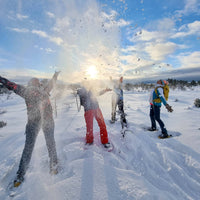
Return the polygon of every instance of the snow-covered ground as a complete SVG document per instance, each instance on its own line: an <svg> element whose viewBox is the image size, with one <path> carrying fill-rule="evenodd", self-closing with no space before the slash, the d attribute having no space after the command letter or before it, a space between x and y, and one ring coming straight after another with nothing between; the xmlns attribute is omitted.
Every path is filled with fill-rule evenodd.
<svg viewBox="0 0 200 200"><path fill-rule="evenodd" d="M13 93L7 101L7 96L0 96L0 111L7 111L0 115L0 121L6 121L8 125L0 129L0 199L5 200L9 199L20 200L115 200L196 200L200 199L200 108L193 107L195 98L199 98L200 91L200 87L196 87L192 90L181 91L177 90L170 92L169 103L174 109L174 113L168 113L162 105L161 116L169 132L180 136L162 140L156 138L161 131L153 132L149 132L143 129L150 126L148 97L149 99L149 92L138 92L134 91L124 92L125 104L125 110L129 124L129 128L133 133L127 133L124 139L121 137L119 120L114 124L109 124L111 109L111 91L98 98L106 123L110 141L114 144L114 150L108 153L101 145L99 141L99 130L96 121L94 121L94 127L95 143L86 149L84 145L85 131L86 133L83 108L80 112L77 112L76 101L70 91L66 91L61 100L57 100L57 116L55 119L55 136L61 169L59 175L51 176L49 173L48 156L43 133L40 132L37 139L30 166L27 172L24 183L17 190L15 197L10 197L6 189L9 183L15 176L23 148L25 139L24 132L26 121L26 107L23 99Z"/></svg>

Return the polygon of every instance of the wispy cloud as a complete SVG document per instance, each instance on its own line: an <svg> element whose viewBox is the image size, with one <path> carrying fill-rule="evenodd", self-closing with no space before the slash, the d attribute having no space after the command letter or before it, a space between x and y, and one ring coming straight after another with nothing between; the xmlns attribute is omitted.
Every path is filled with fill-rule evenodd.
<svg viewBox="0 0 200 200"><path fill-rule="evenodd" d="M149 22L150 23L145 26L147 27L137 27L136 32L135 31L135 30L129 32L129 39L131 42L135 42L142 41L142 42L149 41L158 41L156 42L164 41L168 40L173 33L174 35L175 25L175 21L169 18L163 18L161 19Z"/></svg>
<svg viewBox="0 0 200 200"><path fill-rule="evenodd" d="M161 41L165 40L168 35L168 33L167 32L153 31L143 30L141 31L136 34L131 38L130 37L130 41L134 42L135 41L150 41L161 40Z"/></svg>
<svg viewBox="0 0 200 200"><path fill-rule="evenodd" d="M32 33L44 38L49 38L49 37L46 32L39 30L33 30L31 31Z"/></svg>
<svg viewBox="0 0 200 200"><path fill-rule="evenodd" d="M30 31L28 29L24 28L7 28L10 29L12 31L20 33L28 33Z"/></svg>
<svg viewBox="0 0 200 200"><path fill-rule="evenodd" d="M195 35L200 36L200 21L194 21L194 22L187 24L183 25L180 27L178 32L171 36L171 38L175 38L184 37L192 35Z"/></svg>
<svg viewBox="0 0 200 200"><path fill-rule="evenodd" d="M39 30L33 30L31 31L34 35L35 34L41 37L46 38L50 41L58 45L61 45L63 42L62 38L58 37L51 36L46 33L46 32Z"/></svg>
<svg viewBox="0 0 200 200"><path fill-rule="evenodd" d="M171 42L168 42L164 43L150 43L150 44L146 46L145 50L150 56L152 60L159 61L165 60L166 56L170 55L171 54L176 50L177 46L177 44Z"/></svg>
<svg viewBox="0 0 200 200"><path fill-rule="evenodd" d="M63 42L62 38L58 37L56 37L49 35L45 32L40 30L34 30L30 31L29 29L23 28L8 28L9 30L14 31L20 33L31 33L39 36L40 37L45 38L54 43L58 45L61 45Z"/></svg>
<svg viewBox="0 0 200 200"><path fill-rule="evenodd" d="M42 51L44 51L48 53L54 53L56 51L50 48L46 48L40 47L38 45L34 45L34 47L41 50Z"/></svg>
<svg viewBox="0 0 200 200"><path fill-rule="evenodd" d="M57 37L49 36L48 39L52 42L58 45L61 45L63 43L63 39L61 37Z"/></svg>
<svg viewBox="0 0 200 200"><path fill-rule="evenodd" d="M17 13L16 15L17 19L22 20L30 18L28 17L30 16L19 14L21 13Z"/></svg>
<svg viewBox="0 0 200 200"><path fill-rule="evenodd" d="M29 16L28 15L24 15L20 13L16 12L18 13L12 11L11 9L8 13L5 14L7 14L7 18L14 21L20 21L21 22L26 20L30 20Z"/></svg>
<svg viewBox="0 0 200 200"><path fill-rule="evenodd" d="M101 19L103 23L104 26L108 28L109 27L117 26L118 27L122 27L130 25L130 22L125 20L126 19L120 18L118 19L119 14L114 10L111 10L109 13L101 12Z"/></svg>
<svg viewBox="0 0 200 200"><path fill-rule="evenodd" d="M137 32L134 30L129 32L129 41L132 42L132 46L130 45L122 50L122 54L123 53L127 55L123 57L126 58L125 62L132 66L133 70L142 71L146 70L146 72L150 72L155 69L158 71L156 63L159 63L160 68L162 65L162 70L165 66L170 67L164 63L164 65L160 64L169 56L173 54L176 50L182 48L181 46L169 40L172 34L173 36L175 24L174 20L167 18L157 20L142 28L138 27L136 28Z"/></svg>
<svg viewBox="0 0 200 200"><path fill-rule="evenodd" d="M176 14L180 16L184 15L188 15L192 13L200 13L200 4L199 0L185 0L185 5L183 10L180 10L176 11Z"/></svg>
<svg viewBox="0 0 200 200"><path fill-rule="evenodd" d="M46 12L46 15L50 18L55 18L55 14L51 12Z"/></svg>
<svg viewBox="0 0 200 200"><path fill-rule="evenodd" d="M197 51L193 52L181 53L178 57L178 58L180 61L182 65L182 68L200 68L200 51Z"/></svg>

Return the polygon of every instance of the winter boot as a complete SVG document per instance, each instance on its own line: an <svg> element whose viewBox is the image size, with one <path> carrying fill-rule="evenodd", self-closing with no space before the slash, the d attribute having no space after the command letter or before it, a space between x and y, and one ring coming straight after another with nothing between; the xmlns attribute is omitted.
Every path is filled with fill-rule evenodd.
<svg viewBox="0 0 200 200"><path fill-rule="evenodd" d="M57 164L50 165L50 174L53 175L59 174L58 173L58 164L56 163Z"/></svg>
<svg viewBox="0 0 200 200"><path fill-rule="evenodd" d="M55 175L58 174L58 169L56 168L54 169L50 169L50 173L51 175Z"/></svg>
<svg viewBox="0 0 200 200"><path fill-rule="evenodd" d="M115 123L116 119L116 113L112 113L111 116L111 123Z"/></svg>
<svg viewBox="0 0 200 200"><path fill-rule="evenodd" d="M116 119L112 117L110 121L111 123L115 123Z"/></svg>
<svg viewBox="0 0 200 200"><path fill-rule="evenodd" d="M157 129L153 127L151 127L147 129L149 130L147 131L157 131Z"/></svg>
<svg viewBox="0 0 200 200"><path fill-rule="evenodd" d="M108 142L109 143L103 144L105 148L110 148L111 146L112 145Z"/></svg>
<svg viewBox="0 0 200 200"><path fill-rule="evenodd" d="M125 122L122 123L124 123L124 127L127 128L128 128L128 125L126 120Z"/></svg>
<svg viewBox="0 0 200 200"><path fill-rule="evenodd" d="M85 145L89 145L88 146L93 144L93 142L90 143L86 142Z"/></svg>
<svg viewBox="0 0 200 200"><path fill-rule="evenodd" d="M111 118L110 122L111 124L115 123L115 120L112 120Z"/></svg>

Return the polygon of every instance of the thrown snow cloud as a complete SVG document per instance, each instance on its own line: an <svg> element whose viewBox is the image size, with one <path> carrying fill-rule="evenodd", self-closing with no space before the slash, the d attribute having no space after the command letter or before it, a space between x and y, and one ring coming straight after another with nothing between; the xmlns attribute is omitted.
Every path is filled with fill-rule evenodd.
<svg viewBox="0 0 200 200"><path fill-rule="evenodd" d="M95 66L97 68L98 72L97 78L101 78L113 74L112 68L118 68L119 62L118 55L120 40L119 27L125 25L126 23L117 18L118 12L111 10L107 13L103 12L97 2L93 0L87 0L82 3L75 1L68 1L62 6L66 8L61 9L59 3L57 8L58 12L53 14L56 16L56 21L55 25L53 29L57 35L63 40L62 50L59 56L61 70L65 72L66 78L81 79L87 75L88 68L91 68L91 66ZM113 70L116 72L118 70Z"/></svg>

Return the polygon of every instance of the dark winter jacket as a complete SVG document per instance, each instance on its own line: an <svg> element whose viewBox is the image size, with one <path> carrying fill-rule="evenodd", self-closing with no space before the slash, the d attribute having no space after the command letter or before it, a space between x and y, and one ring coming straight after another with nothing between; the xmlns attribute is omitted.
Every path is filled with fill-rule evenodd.
<svg viewBox="0 0 200 200"><path fill-rule="evenodd" d="M46 88L45 88L29 85L27 87L17 84L6 79L0 76L0 83L1 83L10 90L12 90L17 94L23 98L25 99L26 107L27 105L27 110L28 120L32 120L31 121L36 119L38 120L42 118L43 117L44 119L48 117L50 115L52 115L52 108L50 103L49 94L49 93L53 87L54 80L55 82L58 74L54 74L53 78L50 80Z"/></svg>
<svg viewBox="0 0 200 200"><path fill-rule="evenodd" d="M93 96L92 92L87 90L83 87L79 89L78 88L77 94L78 94L80 98L80 102L82 106L83 106L85 111L92 110L99 108L99 105L97 99Z"/></svg>

